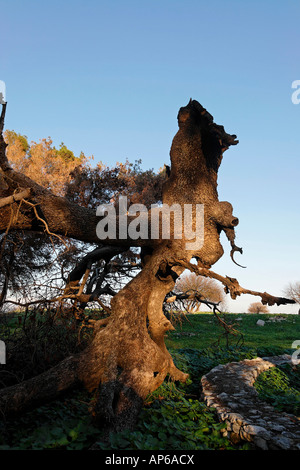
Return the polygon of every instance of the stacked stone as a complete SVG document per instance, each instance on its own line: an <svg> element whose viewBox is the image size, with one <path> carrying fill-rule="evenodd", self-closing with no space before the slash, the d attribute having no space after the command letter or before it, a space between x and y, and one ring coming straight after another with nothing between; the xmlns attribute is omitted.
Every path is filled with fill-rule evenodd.
<svg viewBox="0 0 300 470"><path fill-rule="evenodd" d="M221 421L226 423L224 434L228 436L232 442L236 443L242 440L254 443L259 449L268 450L300 450L300 419L293 415L277 411L271 406L259 398L258 393L253 385L259 374L270 368L291 360L289 355L280 356L240 361L217 366L204 376L201 381L203 397L207 406L215 408Z"/></svg>

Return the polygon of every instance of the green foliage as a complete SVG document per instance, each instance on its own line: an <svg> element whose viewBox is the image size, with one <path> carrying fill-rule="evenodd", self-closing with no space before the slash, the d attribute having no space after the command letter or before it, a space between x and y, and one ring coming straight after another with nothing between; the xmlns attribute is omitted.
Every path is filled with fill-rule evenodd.
<svg viewBox="0 0 300 470"><path fill-rule="evenodd" d="M223 424L219 422L215 410L207 407L201 399L201 377L217 365L245 359L291 353L288 347L297 336L300 323L298 317L292 316L283 324L268 324L266 328L258 328L255 324L257 320L256 315L241 315L246 345L242 347L215 347L205 338L207 347L203 347L203 334L202 325L206 324L205 335L211 340L210 330L215 333L216 327L213 315L203 315L191 316L191 322L183 322L182 330L198 334L197 339L197 347L181 347L184 342L180 339L174 340L175 347L170 350L176 365L179 369L189 374L189 378L185 384L171 382L169 378L154 392L148 396L136 427L133 431L110 435L109 442L103 440L100 430L95 428L90 420L88 410L91 397L88 393L75 390L62 398L28 413L17 419L7 422L4 431L0 430L0 449L36 449L85 450L97 441L99 449L134 450L193 450L204 449L221 450L250 449L252 444L233 445L222 433ZM286 364L268 371L260 376L256 383L262 397L281 409L297 414L300 406L300 368L293 368ZM284 328L280 333L280 340L275 340L277 328ZM9 327L17 329L19 325L12 319ZM208 323L209 318L213 323Z"/></svg>
<svg viewBox="0 0 300 470"><path fill-rule="evenodd" d="M82 153L81 155L78 159L78 157L75 157L74 153L66 147L66 145L62 142L60 145L60 146L59 150L56 150L57 155L65 161L65 162L78 160L79 163L81 159L82 161Z"/></svg>
<svg viewBox="0 0 300 470"><path fill-rule="evenodd" d="M200 400L187 399L180 395L179 396L162 400L155 400L148 409L145 407L142 413L137 427L134 432L125 432L111 436L109 444L100 443L100 448L105 449L150 450L193 450L216 449L231 449L233 448L229 441L221 435L221 429L225 426L218 422L213 412L207 408ZM163 388L159 391L163 394Z"/></svg>
<svg viewBox="0 0 300 470"><path fill-rule="evenodd" d="M149 395L141 414L135 430L111 435L109 443L102 441L101 432L92 425L89 417L88 408L91 397L85 392L74 391L63 399L41 407L8 424L0 445L0 449L32 449L36 450L45 449L75 449L82 450L87 449L96 441L100 449L155 450L178 450L231 449L235 448L221 432L225 425L220 423L214 410L209 408L201 401L199 383L201 376L221 361L226 362L254 356L254 352L250 350L237 351L218 348L215 352L213 348L202 351L189 349L174 350L174 360L177 366L189 373L190 377L185 384L175 383L167 378L163 384L153 393ZM245 449L249 447L246 443L238 448Z"/></svg>
<svg viewBox="0 0 300 470"><path fill-rule="evenodd" d="M298 416L300 415L300 366L292 366L288 363L287 363L280 366L268 369L261 374L260 375L254 385L262 399L266 401L279 410L294 414Z"/></svg>
<svg viewBox="0 0 300 470"><path fill-rule="evenodd" d="M6 130L5 133L5 141L9 144L11 144L18 141L21 146L22 151L25 153L29 150L29 145L27 136L16 133L13 129L12 131Z"/></svg>
<svg viewBox="0 0 300 470"><path fill-rule="evenodd" d="M49 449L72 450L82 450L88 448L101 435L100 431L93 426L90 420L88 412L88 397L86 393L74 391L64 399L55 401L48 405L42 406L14 421L8 422L0 440L0 450L38 450Z"/></svg>

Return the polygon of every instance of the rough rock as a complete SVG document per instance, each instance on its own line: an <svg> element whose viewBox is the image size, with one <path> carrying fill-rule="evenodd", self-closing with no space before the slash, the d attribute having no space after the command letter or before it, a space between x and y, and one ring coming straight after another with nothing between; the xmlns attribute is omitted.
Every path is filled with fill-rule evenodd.
<svg viewBox="0 0 300 470"><path fill-rule="evenodd" d="M258 448L262 450L300 450L300 422L299 418L290 414L278 411L259 398L258 394L253 385L259 374L271 367L291 361L291 357L287 355L273 357L259 358L229 363L225 365L219 365L213 369L201 379L203 397L207 405L215 408L221 421L225 422L226 428L224 435L228 436L235 443L239 440L251 442Z"/></svg>

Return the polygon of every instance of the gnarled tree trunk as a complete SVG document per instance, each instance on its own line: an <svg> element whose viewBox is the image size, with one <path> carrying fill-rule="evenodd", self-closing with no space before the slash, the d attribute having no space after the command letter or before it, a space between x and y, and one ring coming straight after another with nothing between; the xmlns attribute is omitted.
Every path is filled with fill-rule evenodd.
<svg viewBox="0 0 300 470"><path fill-rule="evenodd" d="M99 219L93 211L75 205L63 198L55 196L23 175L16 172L10 167L5 154L5 144L1 133L0 150L1 175L5 185L0 223L0 230L16 229L41 231L46 228L51 233L100 244L99 250L84 258L81 264L70 274L69 285L78 285L88 265L94 259L109 258L131 246L141 246L146 254L143 258L143 268L138 275L113 297L110 317L96 323L94 339L85 351L76 356L68 358L53 369L22 384L0 391L0 408L6 414L20 411L53 397L77 383L82 383L90 390L96 390L93 410L94 418L115 430L133 426L145 397L162 383L168 373L174 380L186 381L187 375L176 368L164 342L164 335L174 327L163 314L162 307L166 294L173 289L176 278L186 269L220 280L233 298L242 293L250 293L261 296L263 302L271 305L291 302L287 299L273 297L268 294L243 289L235 279L220 276L209 269L224 253L219 239L221 230L225 232L232 248L232 258L235 251L242 251L234 244L235 234L234 229L239 220L233 215L231 203L219 201L217 190L217 175L224 151L230 146L237 143L236 136L227 134L223 127L215 124L211 115L196 101L191 100L188 105L180 109L178 116L179 129L173 140L171 151L171 171L163 189L163 203L168 205L179 204L183 212L186 204L204 205L204 244L193 248L187 247L188 237L176 238L174 226L169 239L108 239L99 243L96 233L96 226ZM193 230L196 226L196 213L194 209L192 222ZM5 110L2 114L2 132ZM151 211L147 216L151 223ZM191 263L192 258L196 260L198 264ZM18 196L8 200L14 194Z"/></svg>

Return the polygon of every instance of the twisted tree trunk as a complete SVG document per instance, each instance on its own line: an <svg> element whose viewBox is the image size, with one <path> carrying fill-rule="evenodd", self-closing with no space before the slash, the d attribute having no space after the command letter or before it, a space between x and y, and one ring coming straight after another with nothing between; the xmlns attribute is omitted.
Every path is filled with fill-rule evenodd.
<svg viewBox="0 0 300 470"><path fill-rule="evenodd" d="M232 258L235 251L242 251L234 244L235 234L234 229L239 220L232 214L231 203L218 201L217 184L217 175L224 151L230 146L237 143L236 136L227 134L222 127L215 124L211 115L196 101L191 100L188 105L180 109L178 116L179 129L173 140L171 151L171 171L163 189L163 203L169 205L178 204L183 212L186 204L192 204L193 210L190 229L197 229L196 205L204 205L203 231L205 243L192 246L186 244L192 242L185 233L178 239L175 234L178 226L172 228L169 239L112 239L101 241L102 246L83 260L70 276L68 284L77 285L84 274L88 264L99 258L111 257L131 246L144 246L143 268L138 275L113 297L110 317L96 323L94 338L88 348L78 355L67 359L51 370L22 384L0 391L0 410L6 414L18 412L55 396L77 383L82 383L90 390L96 390L93 412L95 419L115 430L133 426L146 396L160 385L168 374L175 380L185 381L188 376L176 368L164 342L164 335L174 327L163 314L162 307L166 294L173 289L176 279L186 268L222 282L233 298L242 293L250 293L261 296L263 301L272 305L291 302L287 299L279 298L241 288L236 280L213 273L210 268L224 253L219 239L221 230L225 232L232 248ZM90 242L99 242L96 235L96 226L99 219L91 210L76 206L65 199L55 196L23 175L16 172L11 168L5 154L5 144L1 133L0 148L0 161L3 179L8 187L3 194L6 198L2 205L0 230L15 229L42 231L46 227L49 232ZM24 199L7 200L14 193L19 195L30 188L30 193ZM191 263L192 258L196 260L198 264ZM151 222L151 211L147 216ZM2 113L2 132L4 118ZM174 222L183 224L182 220Z"/></svg>

